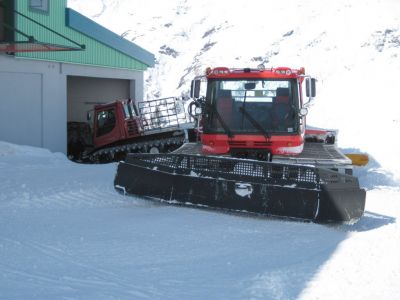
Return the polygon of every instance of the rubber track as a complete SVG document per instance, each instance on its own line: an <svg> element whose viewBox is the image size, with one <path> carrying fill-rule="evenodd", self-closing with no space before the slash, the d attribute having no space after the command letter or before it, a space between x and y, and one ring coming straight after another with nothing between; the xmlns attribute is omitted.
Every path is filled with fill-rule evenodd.
<svg viewBox="0 0 400 300"><path fill-rule="evenodd" d="M108 156L112 158L114 157L114 154L122 152L127 153L147 153L151 147L156 147L172 145L179 145L179 146L183 144L185 140L184 136L178 136L180 137L165 138L167 139L150 141L141 142L126 144L110 147L99 149L86 155L83 153L83 160L89 159L91 161L97 161L101 155Z"/></svg>

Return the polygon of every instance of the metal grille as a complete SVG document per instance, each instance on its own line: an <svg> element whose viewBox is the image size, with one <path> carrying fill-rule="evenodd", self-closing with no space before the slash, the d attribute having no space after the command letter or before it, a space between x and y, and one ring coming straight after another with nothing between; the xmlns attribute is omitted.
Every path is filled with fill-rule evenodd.
<svg viewBox="0 0 400 300"><path fill-rule="evenodd" d="M308 142L310 143L305 143L303 151L296 157L301 158L323 159L329 159L327 160L336 159L343 159L343 155L340 154L335 145L330 145L319 143L314 143Z"/></svg>
<svg viewBox="0 0 400 300"><path fill-rule="evenodd" d="M130 154L127 158L126 162L141 165L148 168L156 169L168 172L187 175L207 177L254 181L262 183L283 184L310 183L316 186L320 183L318 169L312 167L291 165L249 160L240 160L228 158L179 154L159 154L155 155L147 154Z"/></svg>
<svg viewBox="0 0 400 300"><path fill-rule="evenodd" d="M246 142L244 141L228 141L228 143L230 146L234 146L238 147L238 146L242 147L246 146Z"/></svg>
<svg viewBox="0 0 400 300"><path fill-rule="evenodd" d="M252 146L261 147L271 146L272 144L271 142L261 141L263 142L256 141L252 142L240 141L228 141L229 146L238 147Z"/></svg>
<svg viewBox="0 0 400 300"><path fill-rule="evenodd" d="M272 144L272 142L259 142L255 141L254 144L254 146L271 146Z"/></svg>
<svg viewBox="0 0 400 300"><path fill-rule="evenodd" d="M292 185L303 186L309 188L319 188L321 184L330 185L330 186L337 185L338 187L342 185L358 187L358 179L352 176L336 172L328 169L301 165L274 163L262 161L227 158L223 157L192 155L186 154L129 154L126 160L127 163L137 164L147 168L155 169L171 173L203 177L222 178L230 180L239 180L271 184L286 185Z"/></svg>
<svg viewBox="0 0 400 300"><path fill-rule="evenodd" d="M142 122L142 127L145 131L150 130L155 130L167 128L172 127L180 127L180 125L186 124L190 123L190 118L185 112L184 105L178 99L173 97L158 99L154 100L139 102L138 104L139 114L141 118Z"/></svg>
<svg viewBox="0 0 400 300"><path fill-rule="evenodd" d="M130 136L137 135L139 134L139 130L138 125L136 121L137 120L129 120L128 119L127 124L128 133Z"/></svg>

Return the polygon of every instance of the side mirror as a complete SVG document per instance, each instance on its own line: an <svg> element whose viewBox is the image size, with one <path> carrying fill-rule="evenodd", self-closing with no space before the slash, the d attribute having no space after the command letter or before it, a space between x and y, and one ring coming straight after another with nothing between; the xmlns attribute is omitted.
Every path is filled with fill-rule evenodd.
<svg viewBox="0 0 400 300"><path fill-rule="evenodd" d="M197 100L195 100L191 102L188 107L188 113L192 118L197 119L201 116L202 112L202 110L201 103Z"/></svg>
<svg viewBox="0 0 400 300"><path fill-rule="evenodd" d="M251 90L255 89L256 85L256 83L252 82L248 82L250 83L245 83L244 88L245 86L245 90Z"/></svg>
<svg viewBox="0 0 400 300"><path fill-rule="evenodd" d="M200 116L202 113L202 108L200 107L196 107L195 110L195 114L196 116Z"/></svg>
<svg viewBox="0 0 400 300"><path fill-rule="evenodd" d="M316 79L314 78L306 78L306 96L310 98L314 98L316 95Z"/></svg>
<svg viewBox="0 0 400 300"><path fill-rule="evenodd" d="M192 80L191 85L191 93L190 91L191 98L192 98L196 99L200 97L200 92L201 80Z"/></svg>

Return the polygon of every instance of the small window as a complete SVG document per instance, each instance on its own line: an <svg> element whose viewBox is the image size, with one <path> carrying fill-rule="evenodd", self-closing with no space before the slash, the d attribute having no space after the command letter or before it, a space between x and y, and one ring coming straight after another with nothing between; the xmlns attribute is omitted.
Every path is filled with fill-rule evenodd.
<svg viewBox="0 0 400 300"><path fill-rule="evenodd" d="M116 124L115 114L115 110L113 109L110 109L102 111L97 115L97 131L96 136L101 136L111 132L114 128Z"/></svg>
<svg viewBox="0 0 400 300"><path fill-rule="evenodd" d="M124 114L125 118L126 119L130 118L130 115L128 105L127 103L123 103Z"/></svg>
<svg viewBox="0 0 400 300"><path fill-rule="evenodd" d="M48 12L49 8L49 1L47 0L29 0L29 8L35 10L36 10L43 12Z"/></svg>

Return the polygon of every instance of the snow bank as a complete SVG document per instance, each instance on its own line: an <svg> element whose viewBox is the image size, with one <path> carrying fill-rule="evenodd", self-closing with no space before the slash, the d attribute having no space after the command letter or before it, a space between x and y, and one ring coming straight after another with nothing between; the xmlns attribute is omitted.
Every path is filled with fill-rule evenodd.
<svg viewBox="0 0 400 300"><path fill-rule="evenodd" d="M53 154L47 149L28 146L22 145L17 145L9 143L2 141L0 141L0 156L5 156L16 155L20 156L41 157L56 157L60 159L66 158L64 154L59 153L57 154Z"/></svg>
<svg viewBox="0 0 400 300"><path fill-rule="evenodd" d="M59 208L89 206L98 206L109 205L113 203L121 203L121 197L114 197L113 178L115 174L115 164L105 165L79 165L72 162L62 153L53 153L46 149L16 145L0 141L0 174L1 184L0 207L39 208Z"/></svg>

